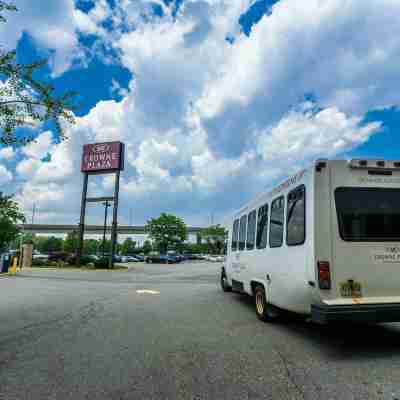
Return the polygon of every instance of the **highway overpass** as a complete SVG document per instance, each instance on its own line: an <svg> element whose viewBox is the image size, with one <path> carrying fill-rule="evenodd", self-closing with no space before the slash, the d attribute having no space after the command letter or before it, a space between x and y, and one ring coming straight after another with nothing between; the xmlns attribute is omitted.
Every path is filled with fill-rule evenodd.
<svg viewBox="0 0 400 400"><path fill-rule="evenodd" d="M70 232L79 230L79 225L61 225L39 224L23 224L18 227L26 233L51 234L66 234ZM118 234L145 234L145 226L136 226L118 225ZM92 234L102 234L104 229L103 225L85 225L85 233ZM195 227L188 227L188 234L196 234L201 232L205 228ZM111 226L107 226L107 232L110 233L111 231Z"/></svg>

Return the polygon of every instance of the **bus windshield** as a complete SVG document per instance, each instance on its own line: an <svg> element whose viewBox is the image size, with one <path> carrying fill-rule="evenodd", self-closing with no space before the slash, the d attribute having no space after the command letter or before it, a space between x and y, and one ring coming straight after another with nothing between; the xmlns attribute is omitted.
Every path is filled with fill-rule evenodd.
<svg viewBox="0 0 400 400"><path fill-rule="evenodd" d="M339 228L339 232L342 239L346 241L400 241L400 189L382 188L353 188L348 187L335 189L335 197Z"/></svg>

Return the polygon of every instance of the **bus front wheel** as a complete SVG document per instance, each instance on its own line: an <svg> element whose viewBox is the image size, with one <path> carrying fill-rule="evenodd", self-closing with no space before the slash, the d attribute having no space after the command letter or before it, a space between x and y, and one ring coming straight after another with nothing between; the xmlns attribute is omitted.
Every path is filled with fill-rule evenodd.
<svg viewBox="0 0 400 400"><path fill-rule="evenodd" d="M222 269L221 274L220 281L221 287L224 292L231 292L232 290L232 289L228 282L225 271L223 270Z"/></svg>
<svg viewBox="0 0 400 400"><path fill-rule="evenodd" d="M256 312L257 316L261 321L266 322L273 322L279 317L279 313L277 309L272 305L267 302L265 290L263 286L260 285L255 288L254 295Z"/></svg>

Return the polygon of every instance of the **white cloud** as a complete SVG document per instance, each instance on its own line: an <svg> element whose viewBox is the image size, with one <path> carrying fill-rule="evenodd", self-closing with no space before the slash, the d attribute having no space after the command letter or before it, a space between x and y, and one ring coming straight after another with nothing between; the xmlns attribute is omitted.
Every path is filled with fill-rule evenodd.
<svg viewBox="0 0 400 400"><path fill-rule="evenodd" d="M112 16L112 11L108 4L106 0L98 0L93 8L87 13L75 8L74 13L73 13L76 26L78 30L85 34L92 34L104 37L107 35L107 31L102 27L102 23L110 17Z"/></svg>
<svg viewBox="0 0 400 400"><path fill-rule="evenodd" d="M11 182L13 178L13 177L12 173L5 167L6 166L0 165L0 185L5 185Z"/></svg>
<svg viewBox="0 0 400 400"><path fill-rule="evenodd" d="M74 12L75 6L73 0L41 0L39 5L38 1L24 0L17 0L16 3L19 11L14 13L7 13L7 23L0 25L0 29L1 45L9 49L14 49L23 32L29 33L40 46L46 49L55 50L55 54L51 59L52 71L55 76L63 73L71 66L74 58L83 56L82 55L75 29Z"/></svg>
<svg viewBox="0 0 400 400"><path fill-rule="evenodd" d="M99 28L96 23L96 22L91 19L89 15L85 13L78 9L74 11L75 24L76 22L77 29L83 33L88 34L96 34L99 32Z"/></svg>
<svg viewBox="0 0 400 400"><path fill-rule="evenodd" d="M121 54L121 62L135 75L122 101L101 101L84 117L77 119L77 125L68 128L69 141L58 144L51 144L51 136L41 135L40 144L24 149L25 160L18 165L20 175L30 177L23 190L21 201L39 200L44 214L66 220L79 213L81 178L79 169L82 143L120 139L127 144L126 168L121 181L121 212L135 206L137 222L164 210L183 213L194 223L204 222L206 212L226 213L275 180L308 163L315 158L338 156L364 143L382 128L379 122L363 124L363 116L369 110L398 103L397 84L397 66L400 62L400 45L396 39L400 31L397 17L400 13L400 2L389 0L362 2L339 0L311 0L304 4L290 0L281 0L275 7L272 15L264 18L254 27L251 37L240 36L233 46L224 41L226 34L238 31L237 20L249 1L202 0L185 2L181 12L175 20L168 14L163 18L140 18L142 7L135 7L139 3L122 0L112 14L115 24L124 26L127 31L115 32L114 46ZM110 13L99 1L97 10L85 15L75 12L79 29L84 32L94 32ZM113 189L113 178L109 176L101 179L91 178L91 190L99 194ZM32 167L45 153L51 148L52 160ZM318 103L304 102L304 93L314 93ZM111 90L118 91L118 86L114 84Z"/></svg>
<svg viewBox="0 0 400 400"><path fill-rule="evenodd" d="M29 159L25 159L18 163L16 170L19 176L25 179L29 179L33 177L37 172L37 171L41 165L41 161L33 158L27 158Z"/></svg>
<svg viewBox="0 0 400 400"><path fill-rule="evenodd" d="M274 113L280 113L291 104L297 101L305 92L314 92L324 106L336 106L345 111L363 113L372 108L398 103L396 84L397 66L400 61L400 44L395 39L400 32L400 27L396 20L400 10L400 3L392 0L372 0L367 2L327 0L323 2L316 0L308 0L307 4L290 0L281 0L275 7L271 16L266 16L254 27L250 38L243 36L237 40L231 52L227 52L225 60L219 67L219 73L211 77L204 89L203 95L197 103L200 112L207 118L213 118L221 114L231 102L245 109L252 107L262 99L263 104Z"/></svg>
<svg viewBox="0 0 400 400"><path fill-rule="evenodd" d="M374 134L380 131L382 125L377 122L367 124L362 126L362 117L349 117L334 107L316 111L313 103L305 102L298 109L291 111L280 120L278 124L271 129L267 129L257 134L257 151L266 163L280 163L288 166L292 165L303 164L308 161L323 156L328 158L349 150L364 143Z"/></svg>
<svg viewBox="0 0 400 400"><path fill-rule="evenodd" d="M26 156L36 159L41 159L46 156L48 152L51 152L52 148L53 135L51 131L47 131L42 133L37 137L35 141L30 143L23 148L22 151Z"/></svg>
<svg viewBox="0 0 400 400"><path fill-rule="evenodd" d="M11 160L14 158L15 154L15 153L12 147L7 147L0 149L0 162L2 159L7 160Z"/></svg>

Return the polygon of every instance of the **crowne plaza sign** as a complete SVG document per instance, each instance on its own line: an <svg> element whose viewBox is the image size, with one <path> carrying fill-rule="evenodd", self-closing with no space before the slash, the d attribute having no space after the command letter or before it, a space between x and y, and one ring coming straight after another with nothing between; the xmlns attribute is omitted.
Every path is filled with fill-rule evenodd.
<svg viewBox="0 0 400 400"><path fill-rule="evenodd" d="M104 143L88 144L83 146L83 151L81 167L81 172L88 173L106 173L124 170L124 144L120 142L108 142Z"/></svg>

